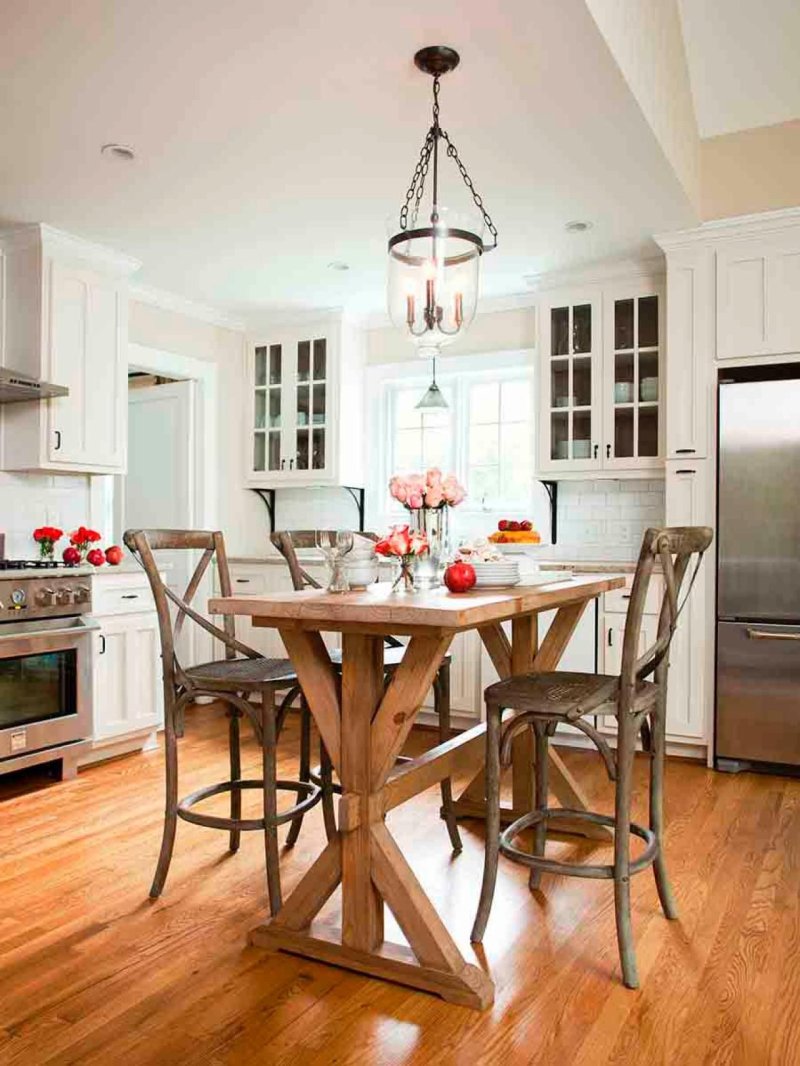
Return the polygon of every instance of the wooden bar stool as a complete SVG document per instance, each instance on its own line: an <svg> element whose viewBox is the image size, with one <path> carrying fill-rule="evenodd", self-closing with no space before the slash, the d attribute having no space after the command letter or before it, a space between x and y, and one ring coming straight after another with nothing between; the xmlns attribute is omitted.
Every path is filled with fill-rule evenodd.
<svg viewBox="0 0 800 1066"><path fill-rule="evenodd" d="M487 723L486 772L487 802L485 861L481 894L471 940L481 942L489 916L496 882L499 853L530 868L529 887L538 888L542 872L614 880L617 936L624 983L629 988L639 987L630 915L630 876L653 865L661 907L667 919L678 917L667 875L663 851L663 793L667 684L670 645L681 612L689 596L704 553L712 541L713 531L707 527L648 529L643 539L627 612L620 676L559 672L521 675L496 683L486 690ZM593 741L603 758L610 779L615 782L615 816L548 806L548 746L559 722L577 727ZM614 829L614 864L582 865L544 858L548 824L565 817L585 820ZM524 815L500 834L500 767L510 763L513 739L528 728L534 734L536 810ZM634 754L638 736L650 761L649 828L631 822L630 813ZM662 565L665 588L655 644L639 657L638 651L647 589L657 560ZM613 714L617 720L616 754L586 717ZM530 827L535 833L531 854L514 844L517 836ZM630 855L630 833L645 841L644 851L633 861ZM684 597L679 601L680 591L693 559L694 564ZM503 711L511 708L517 713L502 725Z"/></svg>
<svg viewBox="0 0 800 1066"><path fill-rule="evenodd" d="M306 703L301 701L301 743L300 780L313 782L321 786L323 794L322 803L327 834L330 841L336 830L333 794L342 792L340 785L333 781L331 763L324 745L320 742L320 765L312 769L310 753L311 717ZM271 533L271 541L287 562L295 591L307 588L321 588L320 584L303 568L297 554L297 550L317 548L317 530L296 530ZM451 738L450 711L450 669L451 657L448 653L443 660L433 684L434 710L438 720L440 743ZM451 779L447 778L440 782L442 802L440 814L446 824L453 852L461 852L462 846L453 803ZM384 681L387 685L405 655L405 646L392 636L384 639ZM303 817L302 811L292 824L287 839L287 845L293 844L299 835ZM328 652L340 678L342 657L340 650L333 649ZM380 538L372 532L360 532L359 535L376 543ZM399 762L408 761L401 756Z"/></svg>
<svg viewBox="0 0 800 1066"><path fill-rule="evenodd" d="M178 818L198 825L228 831L230 851L238 850L241 831L259 830L264 833L267 883L271 915L275 915L281 907L281 897L277 827L299 816L321 800L321 789L310 781L277 780L276 765L277 740L291 702L301 690L289 659L267 659L235 638L234 616L224 616L224 629L219 629L190 606L215 554L221 595L231 596L231 582L222 532L162 530L128 530L124 535L125 544L147 573L158 613L162 653L165 719L166 800L162 843L150 895L154 899L161 894L171 862ZM230 779L198 789L182 799L178 798L178 738L183 735L184 711L202 695L228 704ZM174 649L187 617L225 646L225 659L184 668L179 662ZM153 553L167 550L203 552L182 599L163 582ZM240 720L243 716L249 720L262 749L262 779L241 779ZM241 794L244 789L260 789L263 795L263 817L252 819L241 818ZM194 809L199 802L220 793L230 793L230 817L207 815ZM294 791L299 801L287 810L277 814L277 791ZM175 623L170 610L170 603L175 609ZM276 710L277 695L284 694ZM260 703L253 702L252 696L260 696Z"/></svg>

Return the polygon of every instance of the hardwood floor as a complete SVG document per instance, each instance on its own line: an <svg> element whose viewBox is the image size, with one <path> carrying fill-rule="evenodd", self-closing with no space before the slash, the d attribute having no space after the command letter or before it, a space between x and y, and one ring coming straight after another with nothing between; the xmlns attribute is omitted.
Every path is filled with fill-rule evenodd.
<svg viewBox="0 0 800 1066"><path fill-rule="evenodd" d="M246 933L266 911L261 834L245 834L239 854L227 855L227 835L182 823L164 896L153 904L146 899L160 840L163 786L161 753L151 752L92 767L74 781L25 792L23 783L0 779L0 1064L46 1064L276 1064L555 1064L782 1064L800 1063L800 780L714 774L695 764L670 761L667 774L667 853L682 919L671 924L661 916L651 873L633 879L634 924L642 988L632 993L620 984L610 883L545 877L541 894L530 895L526 870L504 863L480 961L488 965L497 984L496 1003L483 1014L413 991L298 959L244 946ZM482 845L480 823L463 822L464 853L452 859L435 787L388 818L445 921L470 959L469 935L480 884ZM224 721L216 708L199 708L190 718L181 748L183 792L225 776ZM290 887L318 854L324 836L319 808L307 818L298 845L283 857L284 887ZM568 750L563 758L597 805L606 807L611 793L597 756ZM279 776L293 774L298 732L293 722L282 748ZM258 752L248 737L243 758L245 776L257 776ZM609 853L606 844L552 845L599 858ZM642 818L645 765L637 766L636 812ZM411 737L411 749L433 742L425 733ZM387 936L402 936L387 914Z"/></svg>

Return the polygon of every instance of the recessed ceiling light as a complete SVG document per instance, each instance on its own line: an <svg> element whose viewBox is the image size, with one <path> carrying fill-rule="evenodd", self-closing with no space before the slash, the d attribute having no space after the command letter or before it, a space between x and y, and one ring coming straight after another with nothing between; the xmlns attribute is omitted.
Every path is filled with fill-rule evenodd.
<svg viewBox="0 0 800 1066"><path fill-rule="evenodd" d="M328 263L328 268L335 271L342 272L348 271L350 268L348 263L341 261L336 260Z"/></svg>
<svg viewBox="0 0 800 1066"><path fill-rule="evenodd" d="M565 228L568 232L575 233L582 233L591 229L593 225L592 222L584 220L573 220L565 224Z"/></svg>
<svg viewBox="0 0 800 1066"><path fill-rule="evenodd" d="M135 157L134 149L130 146L118 143L106 143L101 148L101 154L111 157L126 160L133 160Z"/></svg>

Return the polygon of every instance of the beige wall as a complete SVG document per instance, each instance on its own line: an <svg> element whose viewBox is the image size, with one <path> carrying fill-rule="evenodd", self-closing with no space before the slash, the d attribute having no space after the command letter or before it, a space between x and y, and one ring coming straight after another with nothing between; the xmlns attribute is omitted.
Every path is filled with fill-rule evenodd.
<svg viewBox="0 0 800 1066"><path fill-rule="evenodd" d="M536 325L535 308L521 309L478 314L466 334L444 349L444 355L486 354L495 351L527 349L534 347L536 339ZM400 331L391 326L367 331L367 360L369 364L378 365L387 363L411 361L417 359L416 349Z"/></svg>
<svg viewBox="0 0 800 1066"><path fill-rule="evenodd" d="M699 159L699 141L679 14L676 0L587 0L587 5L617 64L670 164L694 208L699 210L700 194Z"/></svg>
<svg viewBox="0 0 800 1066"><path fill-rule="evenodd" d="M800 119L791 122L748 130L708 139L701 142L701 160L702 216L704 220L755 213L800 205Z"/></svg>
<svg viewBox="0 0 800 1066"><path fill-rule="evenodd" d="M268 529L266 511L261 501L243 485L243 433L242 424L243 398L244 334L154 306L137 302L133 299L129 309L129 341L135 343L215 363L218 368L218 523L225 533L229 553L233 555L264 554Z"/></svg>

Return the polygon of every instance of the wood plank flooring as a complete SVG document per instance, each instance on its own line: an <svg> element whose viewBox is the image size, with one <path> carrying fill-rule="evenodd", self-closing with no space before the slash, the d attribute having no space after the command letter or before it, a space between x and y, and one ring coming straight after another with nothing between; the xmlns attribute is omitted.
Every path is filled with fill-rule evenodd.
<svg viewBox="0 0 800 1066"><path fill-rule="evenodd" d="M800 780L714 774L697 765L671 760L667 774L668 856L682 919L671 924L662 917L649 871L633 879L634 923L642 988L632 993L620 985L610 883L545 877L541 894L529 894L526 871L502 862L495 905L478 962L489 967L497 986L496 1004L483 1014L426 995L313 963L244 946L247 931L266 912L261 834L244 834L241 852L229 856L225 834L181 823L165 896L153 904L146 899L160 840L163 787L160 751L93 766L75 780L26 792L26 782L0 779L0 1063L10 1066L148 1064L311 1066L393 1064L554 1064L726 1064L792 1066L800 1062ZM474 957L468 938L480 885L482 843L480 823L463 823L464 853L452 859L435 787L389 815L389 822L439 911L469 959ZM183 792L226 776L225 722L213 706L192 713L181 748ZM308 816L296 848L283 856L284 887L289 889L322 849L321 810ZM608 809L611 791L596 755L561 750L595 806ZM294 774L298 731L292 722L282 745L279 777ZM599 858L609 853L604 843L553 844L552 848ZM258 750L247 737L243 757L245 776L257 776ZM636 812L644 816L644 762L637 767ZM432 743L431 733L414 733L410 751ZM387 936L402 937L387 914Z"/></svg>

